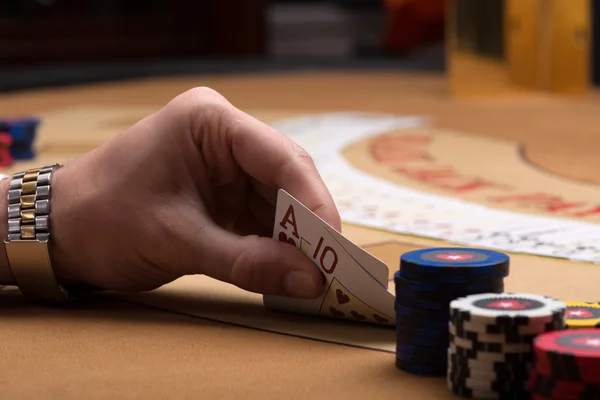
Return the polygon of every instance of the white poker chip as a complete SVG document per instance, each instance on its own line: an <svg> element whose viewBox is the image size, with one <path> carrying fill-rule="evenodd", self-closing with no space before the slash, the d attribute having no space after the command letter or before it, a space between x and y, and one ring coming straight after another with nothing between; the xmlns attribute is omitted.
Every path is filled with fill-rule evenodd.
<svg viewBox="0 0 600 400"><path fill-rule="evenodd" d="M529 362L532 356L532 352L526 353L504 353L480 351L473 350L467 349L457 346L453 343L449 343L449 348L452 352L461 356L462 357L470 358L481 361L492 362L507 362L514 361Z"/></svg>
<svg viewBox="0 0 600 400"><path fill-rule="evenodd" d="M497 370L519 370L524 368L528 371L531 366L529 363L524 365L520 362L506 361L488 361L462 357L457 353L455 349L449 348L448 355L448 366L451 367L460 359L459 365L468 367L471 370L482 371L482 373L491 374L495 374Z"/></svg>
<svg viewBox="0 0 600 400"><path fill-rule="evenodd" d="M507 392L513 390L518 387L524 388L525 382L497 382L486 380L481 380L473 378L467 378L457 377L450 374L447 376L447 380L453 384L467 389L479 391L492 392L500 392L498 391Z"/></svg>
<svg viewBox="0 0 600 400"><path fill-rule="evenodd" d="M498 294L490 293L471 295L453 300L450 304L451 319L456 320L467 320L471 322L483 324L490 324L499 323L499 319L515 319L527 321L534 320L550 320L554 318L558 315L564 316L566 309L566 304L556 299L542 295L519 293L502 293Z"/></svg>
<svg viewBox="0 0 600 400"><path fill-rule="evenodd" d="M451 381L447 379L447 384L450 391L459 396L464 396L476 399L487 400L494 400L502 398L502 394L495 392L487 390L474 390L466 388L460 387L460 385L456 385Z"/></svg>
<svg viewBox="0 0 600 400"><path fill-rule="evenodd" d="M484 328L482 333L474 330L465 329L464 325L459 330L453 323L449 323L449 334L452 336L459 337L470 340L473 340L477 342L490 343L510 344L527 343L532 344L535 337L541 332L546 332L547 330L542 327L538 329L533 329L529 328L533 331L530 333L518 331L514 332L488 333Z"/></svg>
<svg viewBox="0 0 600 400"><path fill-rule="evenodd" d="M507 354L518 353L530 353L533 349L532 344L524 343L492 343L478 342L452 335L450 337L450 343L451 343L460 348L467 350L474 350L478 352L503 353Z"/></svg>
<svg viewBox="0 0 600 400"><path fill-rule="evenodd" d="M458 374L462 375L467 376L474 379L489 381L493 381L497 376L496 371L475 369L475 368L470 369L466 372L461 369L452 367L448 369L448 375Z"/></svg>
<svg viewBox="0 0 600 400"><path fill-rule="evenodd" d="M553 318L546 318L532 319L520 324L490 324L480 323L476 321L461 320L460 318L454 318L451 324L459 336L463 335L465 331L479 334L502 335L524 335L536 335L545 332L564 329L566 320L564 316L558 315Z"/></svg>
<svg viewBox="0 0 600 400"><path fill-rule="evenodd" d="M454 374L458 373L475 379L491 381L496 380L500 376L507 377L505 376L516 377L521 376L524 374L529 374L529 370L519 370L520 367L513 368L512 364L508 363L488 362L469 359L466 359L464 363L456 363L456 354L448 354L448 374Z"/></svg>

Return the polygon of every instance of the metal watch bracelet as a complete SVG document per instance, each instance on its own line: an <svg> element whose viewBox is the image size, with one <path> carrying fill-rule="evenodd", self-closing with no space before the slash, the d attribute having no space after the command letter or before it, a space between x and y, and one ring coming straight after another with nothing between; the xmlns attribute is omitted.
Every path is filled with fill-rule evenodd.
<svg viewBox="0 0 600 400"><path fill-rule="evenodd" d="M22 293L27 297L44 302L61 303L68 301L70 297L66 290L56 280L50 260L48 245L50 238L50 212L52 173L56 168L60 168L59 163L16 173L12 176L8 193L8 238L5 242L5 246L9 265L17 285Z"/></svg>

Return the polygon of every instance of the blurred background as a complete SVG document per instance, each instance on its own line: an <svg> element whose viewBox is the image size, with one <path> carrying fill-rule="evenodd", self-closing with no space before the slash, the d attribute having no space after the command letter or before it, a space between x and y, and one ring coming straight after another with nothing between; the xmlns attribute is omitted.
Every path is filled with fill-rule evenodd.
<svg viewBox="0 0 600 400"><path fill-rule="evenodd" d="M342 69L363 68L395 70L445 71L446 59L444 40L449 1L442 0L89 0L1 0L0 5L0 89L4 91L51 85L65 85L143 76L200 73L259 72L308 68L329 68ZM494 57L502 53L501 17L503 0L461 0L461 7L473 15L467 28L474 32L481 53ZM600 83L600 0L590 0L590 17L593 26L592 77L594 82ZM543 0L519 0L524 3Z"/></svg>
<svg viewBox="0 0 600 400"><path fill-rule="evenodd" d="M128 77L198 73L256 72L305 68L359 68L414 69L444 71L443 35L444 25L444 0L409 1L365 0L47 0L1 0L0 5L0 90L13 90L36 86L71 84Z"/></svg>

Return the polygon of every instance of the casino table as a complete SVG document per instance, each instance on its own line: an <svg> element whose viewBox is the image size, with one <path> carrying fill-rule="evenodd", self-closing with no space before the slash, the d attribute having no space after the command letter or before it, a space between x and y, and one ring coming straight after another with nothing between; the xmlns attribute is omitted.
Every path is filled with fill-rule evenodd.
<svg viewBox="0 0 600 400"><path fill-rule="evenodd" d="M172 398L325 399L454 399L443 378L421 377L398 370L394 364L395 335L393 329L264 310L261 296L198 275L181 279L152 292L139 294L101 293L84 298L70 308L53 308L30 304L13 288L0 289L0 386L3 398L69 399L82 397L104 399ZM436 141L429 154L465 176L476 170L488 180L535 193L545 201L495 202L488 195L461 190L413 175L394 174L373 162L367 141L343 148L343 156L356 167L399 186L465 199L472 202L537 215L596 223L600 216L596 209L600 201L600 161L596 150L600 144L600 97L597 92L584 99L537 94L514 94L483 98L450 99L444 76L413 73L298 72L256 75L163 77L1 94L0 109L2 116L35 114L43 118L36 144L37 159L17 163L4 173L52 162L66 162L111 138L179 93L196 86L209 86L221 92L237 106L269 124L298 116L342 111L382 113L429 117L433 123L428 132ZM598 301L599 265L511 251L511 273L505 282L507 291L545 294L566 301ZM424 247L447 246L452 243L345 223L341 233L387 264L391 275L398 267L398 257L404 252Z"/></svg>

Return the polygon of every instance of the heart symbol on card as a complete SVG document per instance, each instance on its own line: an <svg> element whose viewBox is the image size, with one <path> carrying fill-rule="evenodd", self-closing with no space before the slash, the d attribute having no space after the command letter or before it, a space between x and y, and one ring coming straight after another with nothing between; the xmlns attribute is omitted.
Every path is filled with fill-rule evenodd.
<svg viewBox="0 0 600 400"><path fill-rule="evenodd" d="M345 314L341 311L340 311L333 307L330 307L329 309L331 313L334 317L336 317L340 318L345 316Z"/></svg>
<svg viewBox="0 0 600 400"><path fill-rule="evenodd" d="M377 314L373 314L373 318L379 323L386 323L390 321L386 318L382 317Z"/></svg>
<svg viewBox="0 0 600 400"><path fill-rule="evenodd" d="M362 320L366 319L366 316L361 314L356 311L351 311L352 316L357 320Z"/></svg>
<svg viewBox="0 0 600 400"><path fill-rule="evenodd" d="M349 302L350 300L349 296L345 295L342 291L341 289L337 289L336 292L336 296L339 304L344 304Z"/></svg>
<svg viewBox="0 0 600 400"><path fill-rule="evenodd" d="M296 243L294 239L288 237L286 233L284 232L280 232L278 236L279 241L289 243L295 246L296 246Z"/></svg>

